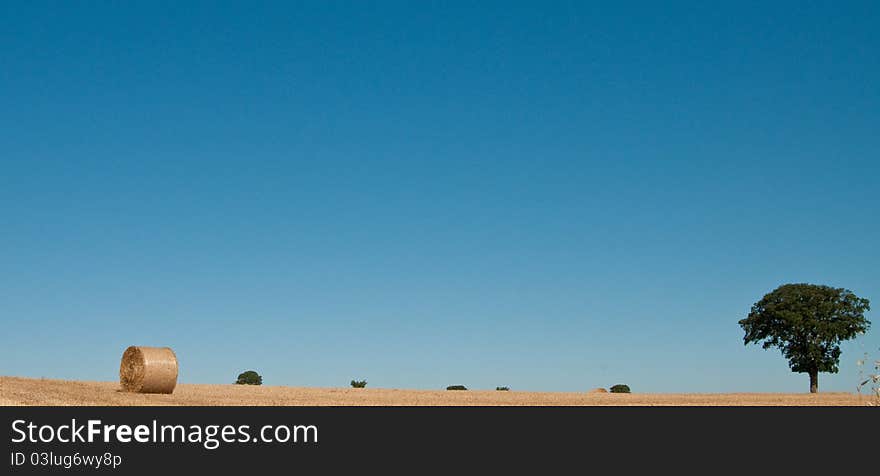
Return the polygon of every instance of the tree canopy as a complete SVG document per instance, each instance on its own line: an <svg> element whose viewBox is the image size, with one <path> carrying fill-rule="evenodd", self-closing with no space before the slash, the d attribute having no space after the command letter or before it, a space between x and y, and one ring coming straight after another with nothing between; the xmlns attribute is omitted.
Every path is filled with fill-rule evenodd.
<svg viewBox="0 0 880 476"><path fill-rule="evenodd" d="M785 284L767 294L751 308L749 315L738 322L745 332L744 344L761 343L763 348L778 347L788 362L793 372L810 374L811 392L818 392L818 372L837 373L841 351L839 344L869 330L870 323L863 314L871 309L868 300L857 296L847 289L811 284Z"/></svg>
<svg viewBox="0 0 880 476"><path fill-rule="evenodd" d="M236 384L247 385L262 385L262 378L257 372L252 370L249 370L239 374Z"/></svg>

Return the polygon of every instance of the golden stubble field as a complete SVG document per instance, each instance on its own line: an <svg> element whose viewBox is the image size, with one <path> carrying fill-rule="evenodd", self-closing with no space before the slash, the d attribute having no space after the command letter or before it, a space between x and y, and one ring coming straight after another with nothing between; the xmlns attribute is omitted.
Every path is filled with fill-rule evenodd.
<svg viewBox="0 0 880 476"><path fill-rule="evenodd" d="M583 392L527 392L417 390L370 388L361 389L343 388L307 388L303 387L179 384L172 395L136 394L121 392L119 382L97 382L23 378L17 377L0 377L0 406L36 405L57 406L157 406L174 405L197 406L436 406L856 406L868 404L868 397L850 393L789 394L773 393L685 394L598 394Z"/></svg>

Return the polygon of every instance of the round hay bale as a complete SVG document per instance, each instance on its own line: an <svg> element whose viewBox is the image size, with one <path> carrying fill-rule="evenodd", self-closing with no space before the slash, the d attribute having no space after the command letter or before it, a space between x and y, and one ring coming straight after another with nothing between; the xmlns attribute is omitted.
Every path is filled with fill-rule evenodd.
<svg viewBox="0 0 880 476"><path fill-rule="evenodd" d="M594 394L608 393L608 392L605 388L596 388L591 390L587 393Z"/></svg>
<svg viewBox="0 0 880 476"><path fill-rule="evenodd" d="M128 392L147 393L159 393L168 394L172 393L176 385L178 374L178 362L174 351L167 347L150 347L130 346L125 351L122 357L120 368L120 383L123 390Z"/></svg>

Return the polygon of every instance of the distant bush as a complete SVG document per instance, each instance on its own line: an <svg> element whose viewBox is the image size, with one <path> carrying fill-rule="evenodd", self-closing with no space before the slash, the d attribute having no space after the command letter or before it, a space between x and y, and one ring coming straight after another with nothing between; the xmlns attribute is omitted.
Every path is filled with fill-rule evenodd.
<svg viewBox="0 0 880 476"><path fill-rule="evenodd" d="M244 385L262 385L262 377L256 372L252 370L248 370L240 374L235 384Z"/></svg>
<svg viewBox="0 0 880 476"><path fill-rule="evenodd" d="M609 389L611 393L631 393L630 388L628 385L622 384L618 384L613 386Z"/></svg>
<svg viewBox="0 0 880 476"><path fill-rule="evenodd" d="M361 381L356 380L352 380L350 384L351 384L351 387L356 388L365 388L367 384L367 380L359 380Z"/></svg>
<svg viewBox="0 0 880 476"><path fill-rule="evenodd" d="M508 391L510 390L509 387L503 386L501 387L496 387L496 391Z"/></svg>
<svg viewBox="0 0 880 476"><path fill-rule="evenodd" d="M447 387L446 390L467 390L467 388L463 385L453 385Z"/></svg>

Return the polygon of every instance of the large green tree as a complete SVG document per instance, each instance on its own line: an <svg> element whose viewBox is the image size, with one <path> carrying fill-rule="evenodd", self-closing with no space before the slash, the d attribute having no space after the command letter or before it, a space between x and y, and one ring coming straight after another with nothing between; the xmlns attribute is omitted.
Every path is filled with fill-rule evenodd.
<svg viewBox="0 0 880 476"><path fill-rule="evenodd" d="M793 372L810 374L810 392L818 393L818 372L836 373L839 369L840 343L867 331L871 323L863 315L870 309L868 300L857 296L848 290L821 285L803 284L784 284L768 294L752 306L749 316L739 322L745 332L744 344L761 343L763 348L778 347L789 361L789 366Z"/></svg>

